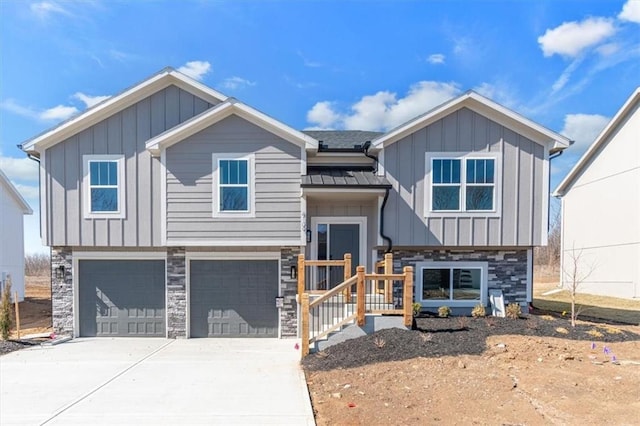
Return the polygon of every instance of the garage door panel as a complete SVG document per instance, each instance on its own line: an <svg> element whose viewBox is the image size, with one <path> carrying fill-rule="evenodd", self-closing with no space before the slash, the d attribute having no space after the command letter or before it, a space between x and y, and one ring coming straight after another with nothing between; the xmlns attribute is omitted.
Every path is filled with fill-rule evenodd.
<svg viewBox="0 0 640 426"><path fill-rule="evenodd" d="M190 262L190 337L277 337L278 327L278 317L274 299L278 294L278 262L269 260L251 260L247 261L233 260L195 260Z"/></svg>
<svg viewBox="0 0 640 426"><path fill-rule="evenodd" d="M165 336L165 265L163 260L79 260L80 335L88 336Z"/></svg>

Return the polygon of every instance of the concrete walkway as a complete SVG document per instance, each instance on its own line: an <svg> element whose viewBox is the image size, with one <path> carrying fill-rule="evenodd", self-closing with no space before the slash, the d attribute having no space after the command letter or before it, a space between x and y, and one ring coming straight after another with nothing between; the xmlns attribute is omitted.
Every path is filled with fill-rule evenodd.
<svg viewBox="0 0 640 426"><path fill-rule="evenodd" d="M27 424L113 424L154 424L187 425L208 424L313 425L314 421L306 385L299 361L300 352L294 349L295 340L260 339L200 339L174 340L147 338L81 338L55 346L29 348L0 357L0 425Z"/></svg>

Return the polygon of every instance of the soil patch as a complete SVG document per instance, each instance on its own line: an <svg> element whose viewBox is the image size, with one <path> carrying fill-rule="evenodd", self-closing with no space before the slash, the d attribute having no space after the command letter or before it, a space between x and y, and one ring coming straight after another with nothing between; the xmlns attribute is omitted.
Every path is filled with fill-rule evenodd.
<svg viewBox="0 0 640 426"><path fill-rule="evenodd" d="M640 335L626 327L580 321L575 328L571 327L568 320L550 315L529 315L516 319L489 317L482 318L454 317L445 318L427 317L416 318L413 330L390 329L382 330L374 334L350 340L328 348L320 353L306 357L303 361L304 367L309 370L329 370L337 368L347 368L380 362L396 361L422 357L434 357L482 354L487 348L487 337L499 335L519 335L533 338L548 337L597 342L619 342L640 340Z"/></svg>
<svg viewBox="0 0 640 426"><path fill-rule="evenodd" d="M347 341L305 358L303 364L318 425L403 424L508 424L536 425L559 424L637 424L637 414L640 410L640 327L611 325L581 321L572 329L567 318L547 315L528 315L518 320L495 318L417 318L414 330L383 330L371 335Z"/></svg>
<svg viewBox="0 0 640 426"><path fill-rule="evenodd" d="M25 300L19 303L20 323L20 331L21 337L30 334L52 332L51 305L51 281L49 276L25 276ZM12 340L6 341L0 340L0 355L24 348L31 345L31 342L17 340L17 334L15 330L15 316L14 318L14 329L11 335Z"/></svg>

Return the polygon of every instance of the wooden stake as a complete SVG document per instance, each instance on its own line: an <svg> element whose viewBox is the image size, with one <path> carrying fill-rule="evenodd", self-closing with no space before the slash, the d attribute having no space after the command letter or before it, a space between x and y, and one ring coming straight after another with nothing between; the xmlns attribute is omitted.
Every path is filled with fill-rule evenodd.
<svg viewBox="0 0 640 426"><path fill-rule="evenodd" d="M301 306L300 313L302 318L301 319L301 354L302 358L308 355L310 350L309 340L310 336L309 323L309 293L302 293L300 296Z"/></svg>
<svg viewBox="0 0 640 426"><path fill-rule="evenodd" d="M17 290L14 294L15 315L16 317L17 337L19 339L21 338L20 333L20 326L19 305L18 298L18 294Z"/></svg>
<svg viewBox="0 0 640 426"><path fill-rule="evenodd" d="M413 319L413 268L410 266L406 266L403 271L405 276L404 281L404 298L403 302L404 308L404 325L407 327L411 327Z"/></svg>
<svg viewBox="0 0 640 426"><path fill-rule="evenodd" d="M305 258L304 254L299 254L298 257L297 267L298 287L298 296L300 303L302 295L305 291L305 280L306 282L305 273Z"/></svg>
<svg viewBox="0 0 640 426"><path fill-rule="evenodd" d="M365 270L364 266L357 266L357 298L356 302L357 312L357 323L360 327L364 326L365 322L365 301L366 297L365 286Z"/></svg>

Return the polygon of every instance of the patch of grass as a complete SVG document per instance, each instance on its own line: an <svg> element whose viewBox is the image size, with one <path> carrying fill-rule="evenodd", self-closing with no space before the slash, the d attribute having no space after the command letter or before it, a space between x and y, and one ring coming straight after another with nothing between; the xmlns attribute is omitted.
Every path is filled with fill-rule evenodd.
<svg viewBox="0 0 640 426"><path fill-rule="evenodd" d="M594 337L603 337L603 334L599 331L597 329L593 329L588 331L587 330L587 335L588 334Z"/></svg>
<svg viewBox="0 0 640 426"><path fill-rule="evenodd" d="M580 318L592 318L621 323L636 325L640 325L640 300L623 299L605 296L582 294L578 294L577 303L581 308ZM570 312L570 292L564 289L563 291L548 295L542 295L537 292L534 295L533 305L538 309L560 313L564 311Z"/></svg>
<svg viewBox="0 0 640 426"><path fill-rule="evenodd" d="M557 333L564 334L568 334L569 332L566 328L562 327L558 327L555 329Z"/></svg>
<svg viewBox="0 0 640 426"><path fill-rule="evenodd" d="M555 318L553 316L549 315L541 315L540 318L547 321L555 321Z"/></svg>
<svg viewBox="0 0 640 426"><path fill-rule="evenodd" d="M604 326L596 326L608 334L620 334L623 332L620 329L606 325L602 325Z"/></svg>

